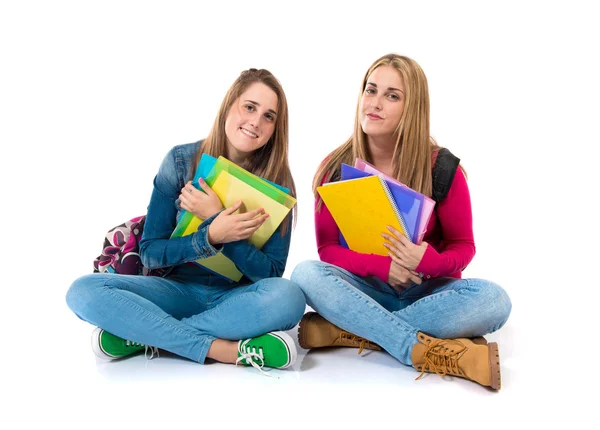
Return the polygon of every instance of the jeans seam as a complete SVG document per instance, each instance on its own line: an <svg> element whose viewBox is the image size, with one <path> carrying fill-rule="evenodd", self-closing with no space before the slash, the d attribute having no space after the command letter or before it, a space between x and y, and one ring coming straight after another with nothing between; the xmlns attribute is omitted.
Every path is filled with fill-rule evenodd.
<svg viewBox="0 0 600 430"><path fill-rule="evenodd" d="M207 355L211 345L216 338L217 337L206 335L204 340L202 341L202 345L200 353L200 356L198 360L199 363L204 364Z"/></svg>

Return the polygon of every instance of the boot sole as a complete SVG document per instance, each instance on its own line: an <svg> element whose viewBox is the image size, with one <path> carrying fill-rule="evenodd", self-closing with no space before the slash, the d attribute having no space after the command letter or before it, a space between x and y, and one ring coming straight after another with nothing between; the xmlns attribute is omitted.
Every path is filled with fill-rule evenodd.
<svg viewBox="0 0 600 430"><path fill-rule="evenodd" d="M495 390L500 390L501 386L501 381L500 364L498 344L496 342L488 343L489 353L490 377L490 387Z"/></svg>
<svg viewBox="0 0 600 430"><path fill-rule="evenodd" d="M309 322L313 317L313 316L318 314L315 312L309 312L304 315L299 324L298 335L298 341L300 346L304 349L311 349L311 348L307 343L305 337L305 324Z"/></svg>

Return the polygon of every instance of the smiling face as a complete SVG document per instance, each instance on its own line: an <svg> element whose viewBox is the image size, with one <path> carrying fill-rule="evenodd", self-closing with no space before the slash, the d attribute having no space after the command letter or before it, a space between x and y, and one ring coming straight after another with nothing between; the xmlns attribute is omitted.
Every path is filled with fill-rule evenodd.
<svg viewBox="0 0 600 430"><path fill-rule="evenodd" d="M274 91L266 85L260 82L256 82L249 86L232 105L225 120L225 131L227 139L227 158L235 162L242 160L250 153L264 146L274 133L277 116L278 97Z"/></svg>
<svg viewBox="0 0 600 430"><path fill-rule="evenodd" d="M403 114L404 110L406 90L402 77L396 68L388 65L384 65L376 68L367 79L367 82L361 98L360 105L359 119L363 131L368 137L377 138L392 138Z"/></svg>

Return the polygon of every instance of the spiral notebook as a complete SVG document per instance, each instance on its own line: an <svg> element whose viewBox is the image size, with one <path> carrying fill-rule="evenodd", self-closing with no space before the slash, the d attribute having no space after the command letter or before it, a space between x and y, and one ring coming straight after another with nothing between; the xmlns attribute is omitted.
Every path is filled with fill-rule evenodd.
<svg viewBox="0 0 600 430"><path fill-rule="evenodd" d="M357 158L354 167L366 173L383 176L390 186L396 185L403 188L393 187L398 190L397 193L403 193L408 198L411 194L414 199L419 199L421 202L416 232L413 233L412 238L413 243L421 244L424 236L435 205L435 201L429 197L417 192L404 184L386 175L364 160ZM399 205L402 206L407 203L401 204ZM401 206L401 211L404 209Z"/></svg>
<svg viewBox="0 0 600 430"><path fill-rule="evenodd" d="M418 236L418 230L422 205L424 196L409 188L405 187L394 181L384 178L394 200L402 216L408 231L410 240L414 243ZM344 180L372 176L373 174L369 173L348 165L342 163L341 168L341 179Z"/></svg>
<svg viewBox="0 0 600 430"><path fill-rule="evenodd" d="M350 249L362 253L388 256L388 249L383 245L385 241L381 234L389 233L388 224L409 238L407 228L401 214L384 179L377 176L369 176L367 177L328 183L316 188L318 192L334 219Z"/></svg>

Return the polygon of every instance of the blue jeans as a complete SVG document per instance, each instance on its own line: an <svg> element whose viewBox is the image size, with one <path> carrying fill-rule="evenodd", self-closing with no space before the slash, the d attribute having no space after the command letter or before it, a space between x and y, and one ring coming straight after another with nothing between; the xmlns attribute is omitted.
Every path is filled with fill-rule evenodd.
<svg viewBox="0 0 600 430"><path fill-rule="evenodd" d="M213 340L218 339L236 340L254 337L274 330L289 330L299 322L305 310L306 301L302 292L292 281L281 278L268 278L249 285L233 286L208 286L197 283L197 276L177 275L164 278L157 277L110 274L90 274L77 279L70 288L66 296L67 304L78 317L111 333L122 338L167 350L181 356L203 363Z"/></svg>
<svg viewBox="0 0 600 430"><path fill-rule="evenodd" d="M426 280L399 293L388 284L375 277L362 278L336 266L318 261L306 261L299 264L290 277L304 292L308 305L329 321L347 331L377 343L399 361L407 365L412 365L411 355L413 346L418 342L416 336L419 331L438 338L449 338L481 336L499 329L507 320L511 310L511 301L504 290L492 282L476 279L441 278Z"/></svg>

